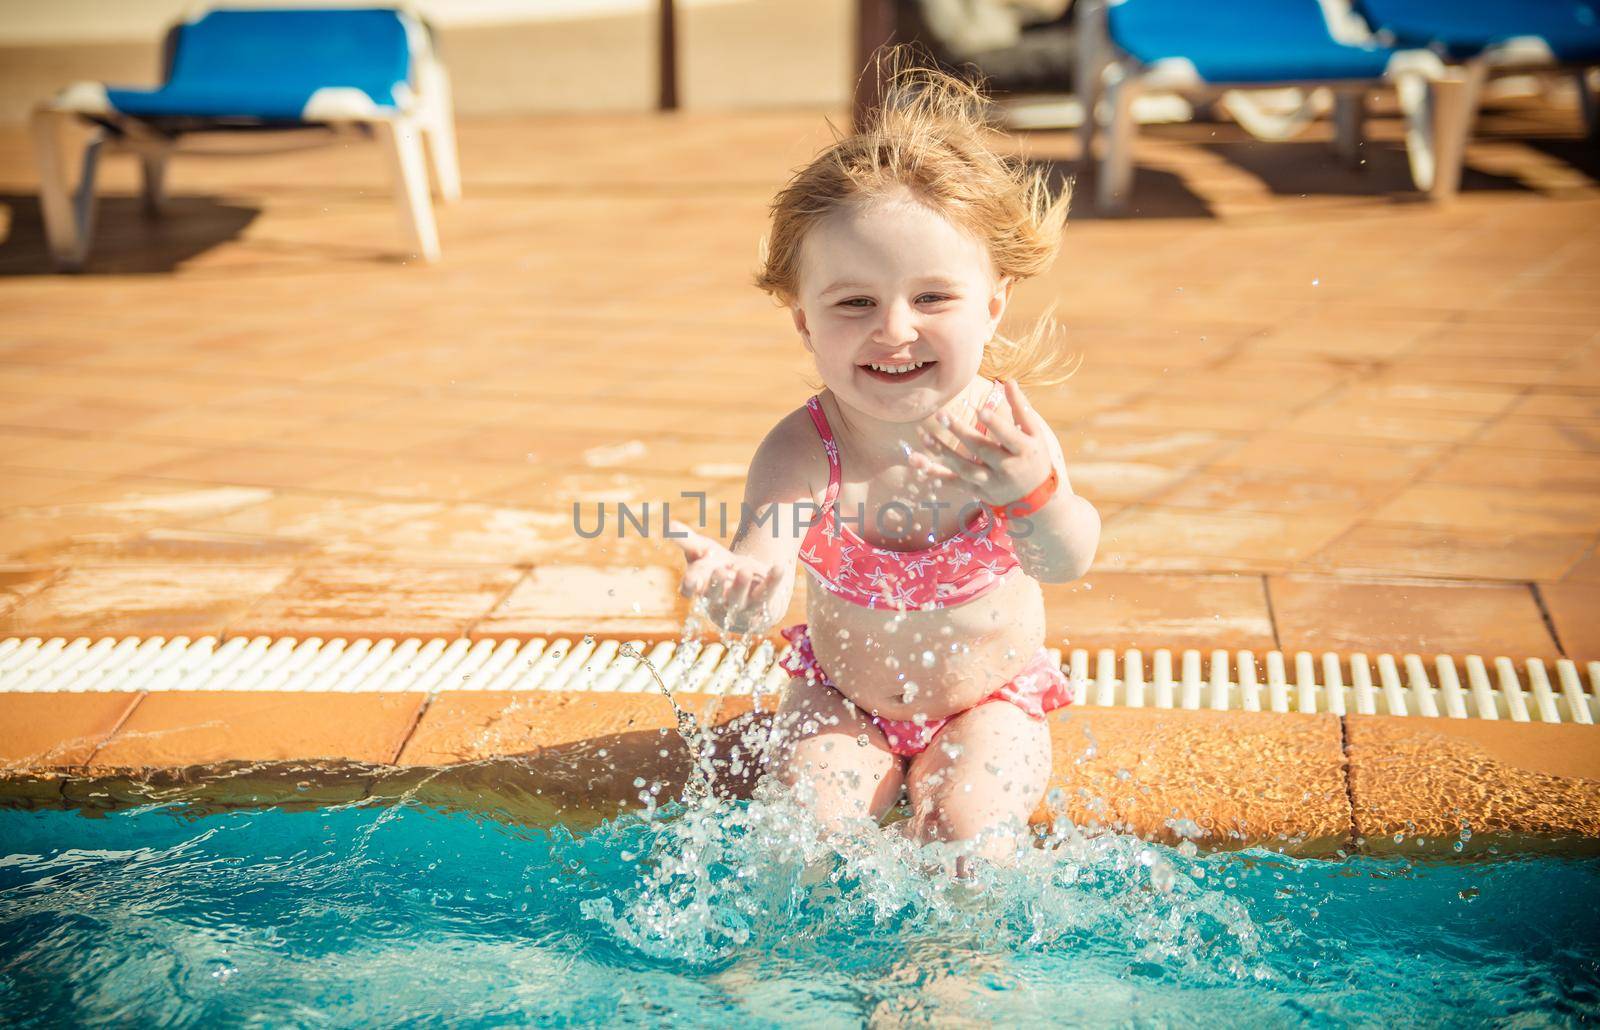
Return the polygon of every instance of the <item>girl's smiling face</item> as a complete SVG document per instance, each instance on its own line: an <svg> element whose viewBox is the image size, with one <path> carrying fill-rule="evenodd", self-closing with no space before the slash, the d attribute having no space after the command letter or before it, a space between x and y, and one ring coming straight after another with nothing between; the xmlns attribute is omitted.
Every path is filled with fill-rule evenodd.
<svg viewBox="0 0 1600 1030"><path fill-rule="evenodd" d="M801 247L799 298L790 306L793 319L825 382L839 401L868 416L895 423L916 422L931 416L976 379L985 344L994 336L1009 299L1012 280L995 281L986 246L904 190L898 197L842 206L820 220L806 236ZM869 365L901 366L920 362L921 369L898 375L876 372Z"/></svg>

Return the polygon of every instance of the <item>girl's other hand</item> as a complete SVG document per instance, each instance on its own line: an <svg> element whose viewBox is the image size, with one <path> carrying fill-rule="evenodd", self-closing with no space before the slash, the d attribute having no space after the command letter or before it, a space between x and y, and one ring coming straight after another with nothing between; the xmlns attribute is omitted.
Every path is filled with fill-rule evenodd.
<svg viewBox="0 0 1600 1030"><path fill-rule="evenodd" d="M943 430L918 427L919 438L930 453L911 452L910 464L924 475L940 481L962 480L984 501L998 509L1021 498L1045 481L1054 466L1050 428L1028 401L1013 378L1004 381L1009 418L998 404L994 412L977 416L988 433L979 433L977 423L942 422Z"/></svg>
<svg viewBox="0 0 1600 1030"><path fill-rule="evenodd" d="M668 523L674 541L683 549L687 566L678 592L689 599L705 598L709 617L728 633L763 632L782 614L769 611L775 599L781 596L786 574L781 562L768 563L761 559L732 552L717 541L697 533L681 522L673 520Z"/></svg>

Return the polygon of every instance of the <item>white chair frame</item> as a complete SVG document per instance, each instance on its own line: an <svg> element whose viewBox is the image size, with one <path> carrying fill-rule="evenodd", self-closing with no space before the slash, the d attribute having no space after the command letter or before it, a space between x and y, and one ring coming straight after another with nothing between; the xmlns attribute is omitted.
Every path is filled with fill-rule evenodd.
<svg viewBox="0 0 1600 1030"><path fill-rule="evenodd" d="M1129 109L1134 96L1141 90L1160 89L1207 101L1249 90L1326 87L1335 93L1336 149L1347 162L1359 160L1364 93L1372 88L1395 88L1407 121L1406 144L1413 181L1434 200L1448 200L1458 191L1462 156L1471 121L1474 72L1468 68L1447 66L1435 54L1422 50L1396 52L1382 78L1371 80L1308 80L1272 83L1204 82L1185 59L1162 60L1147 65L1118 48L1109 38L1106 13L1108 0L1079 0L1079 48L1076 86L1086 113L1079 130L1081 162L1094 162L1096 133L1103 130L1107 137L1096 183L1096 208L1107 214L1126 210L1133 174L1132 146L1137 127ZM1285 138L1291 132L1258 129L1269 138Z"/></svg>
<svg viewBox="0 0 1600 1030"><path fill-rule="evenodd" d="M429 163L432 167L432 189L444 204L459 200L461 188L449 75L435 53L428 30L409 2L399 4L412 55L412 80L409 91L397 90L398 108L379 107L359 88L330 88L317 91L305 107L304 117L344 137L367 126L387 156L403 235L408 251L428 262L438 261L441 249L430 194ZM171 156L188 153L178 142L150 130L140 119L123 116L110 107L103 83L77 82L35 108L30 120L40 183L40 203L50 252L59 269L79 271L87 259L94 231L96 166L102 154L133 154L141 161L143 206L148 215L158 216L163 205L166 167ZM76 186L70 184L67 148L71 126L86 121L95 125L81 153ZM196 20L214 5L207 3L190 8L179 25Z"/></svg>

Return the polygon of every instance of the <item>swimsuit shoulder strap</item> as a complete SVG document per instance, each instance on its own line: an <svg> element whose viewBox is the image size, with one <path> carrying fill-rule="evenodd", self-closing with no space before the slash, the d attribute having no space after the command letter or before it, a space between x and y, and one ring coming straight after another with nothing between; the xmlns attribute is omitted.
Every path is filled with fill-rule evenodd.
<svg viewBox="0 0 1600 1030"><path fill-rule="evenodd" d="M838 446L821 406L820 395L812 395L807 402L808 411L821 439L829 468L829 478L823 504L825 510L831 508L837 497L841 480Z"/></svg>

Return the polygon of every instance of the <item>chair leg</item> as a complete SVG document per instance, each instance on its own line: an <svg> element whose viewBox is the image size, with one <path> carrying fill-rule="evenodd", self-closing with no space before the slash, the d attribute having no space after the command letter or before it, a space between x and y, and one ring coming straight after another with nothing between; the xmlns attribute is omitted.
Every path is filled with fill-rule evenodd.
<svg viewBox="0 0 1600 1030"><path fill-rule="evenodd" d="M1097 124L1096 114L1106 56L1105 15L1103 0L1079 0L1075 22L1077 49L1074 73L1075 91L1084 112L1079 130L1080 162L1082 167L1088 168L1094 160L1094 140Z"/></svg>
<svg viewBox="0 0 1600 1030"><path fill-rule="evenodd" d="M379 141L389 157L397 204L407 242L412 252L429 262L437 261L439 254L438 236L429 193L428 178L420 130L416 121L409 118L374 121L373 127Z"/></svg>
<svg viewBox="0 0 1600 1030"><path fill-rule="evenodd" d="M1102 213L1114 213L1124 209L1131 190L1133 171L1132 149L1137 127L1132 115L1131 106L1136 89L1135 79L1119 67L1113 66L1108 73L1105 86L1110 118L1107 142L1097 181L1097 206Z"/></svg>
<svg viewBox="0 0 1600 1030"><path fill-rule="evenodd" d="M1587 136L1591 140L1600 139L1600 101L1590 83L1590 68L1582 68L1575 73L1575 77L1580 107Z"/></svg>
<svg viewBox="0 0 1600 1030"><path fill-rule="evenodd" d="M143 211L147 217L155 218L161 214L165 198L165 183L168 155L164 154L141 154Z"/></svg>
<svg viewBox="0 0 1600 1030"><path fill-rule="evenodd" d="M1466 143L1475 119L1476 105L1475 74L1469 70L1466 74L1430 83L1432 98L1430 105L1434 166L1433 182L1427 188L1431 198L1437 201L1450 199L1458 193Z"/></svg>
<svg viewBox="0 0 1600 1030"><path fill-rule="evenodd" d="M64 153L64 136L75 117L67 113L41 109L34 112L31 122L36 161L40 176L40 204L50 253L60 269L72 271L80 270L86 260L93 229L95 173L102 137L98 130L84 149L79 184L75 194L69 184Z"/></svg>
<svg viewBox="0 0 1600 1030"><path fill-rule="evenodd" d="M1334 111L1335 139L1336 152L1346 166L1353 169L1358 168L1362 162L1362 152L1365 145L1364 133L1365 93L1360 91L1341 91L1336 94Z"/></svg>
<svg viewBox="0 0 1600 1030"><path fill-rule="evenodd" d="M433 64L427 77L427 88L430 93L424 127L424 135L433 170L438 195L443 202L452 203L460 199L461 190L458 153L454 129L452 94L448 74L442 65Z"/></svg>

